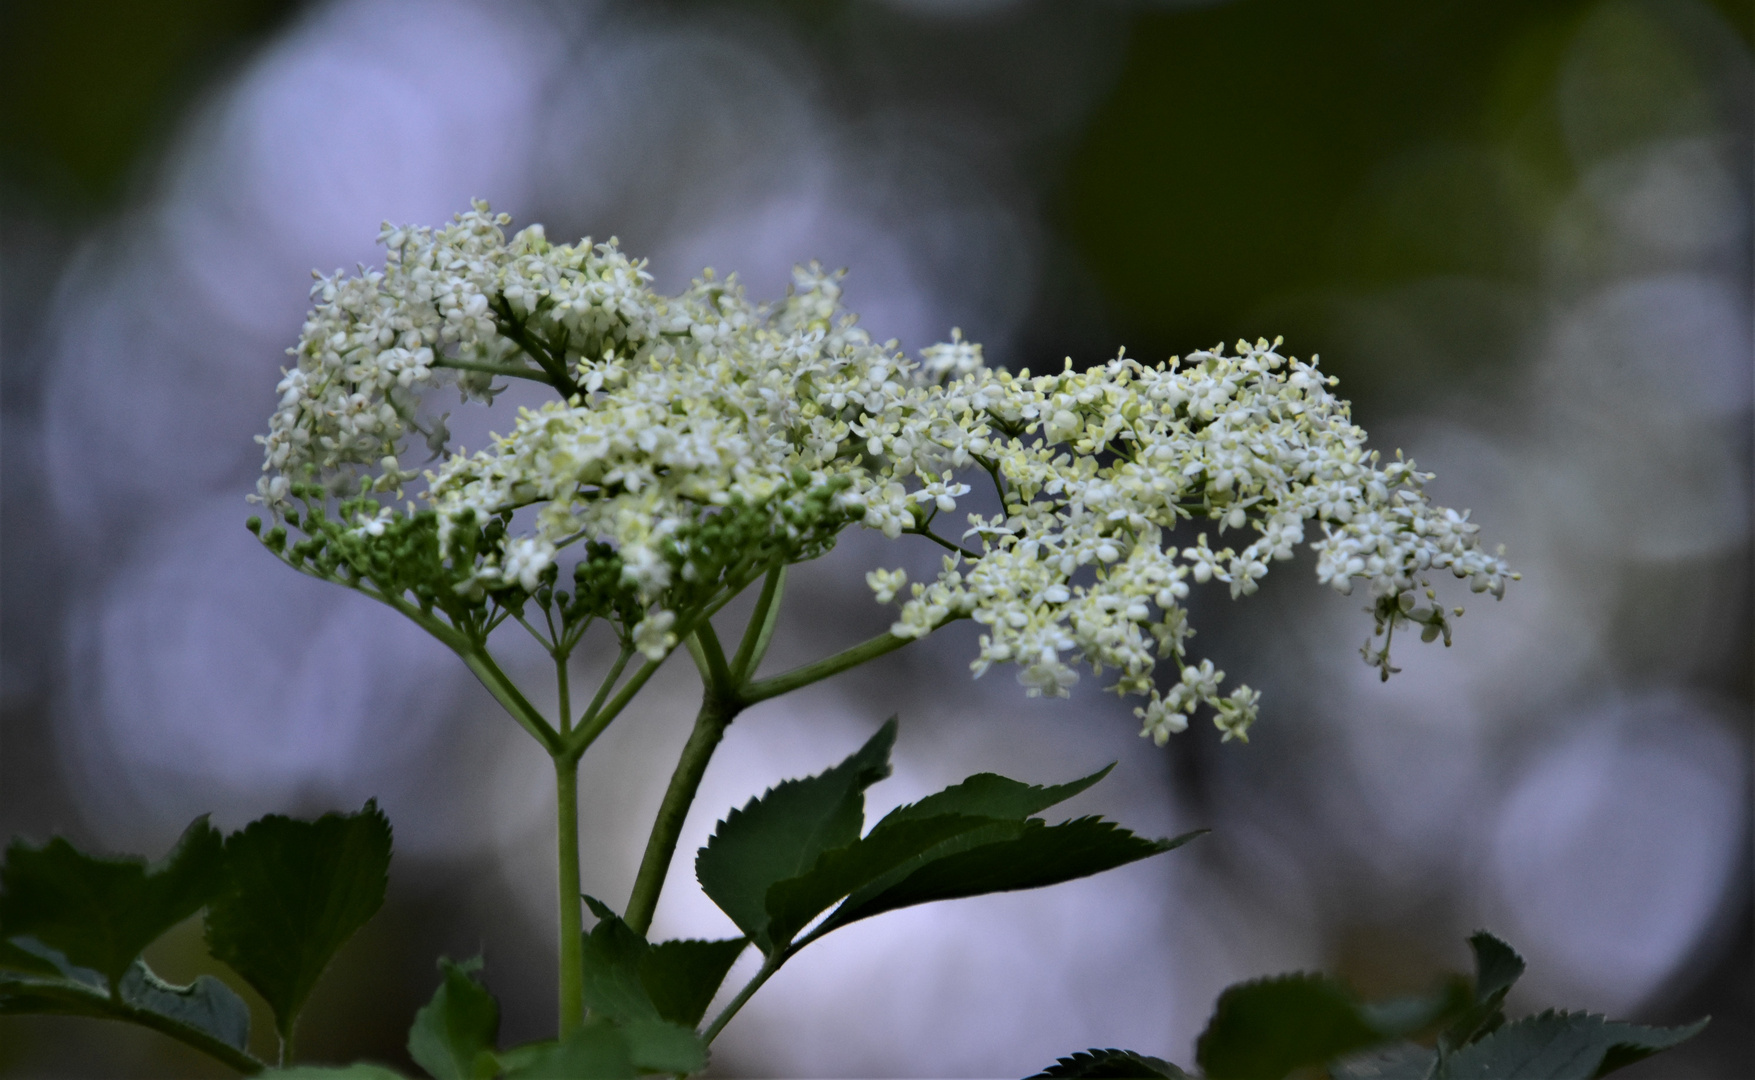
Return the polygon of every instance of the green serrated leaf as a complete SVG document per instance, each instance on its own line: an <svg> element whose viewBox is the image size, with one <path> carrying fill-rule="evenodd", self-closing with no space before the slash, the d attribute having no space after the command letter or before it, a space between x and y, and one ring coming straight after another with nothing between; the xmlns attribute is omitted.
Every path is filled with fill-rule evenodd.
<svg viewBox="0 0 1755 1080"><path fill-rule="evenodd" d="M592 1018L563 1040L528 1044L497 1055L506 1080L556 1080L560 1078L587 1080L627 1080L638 1075L626 1038L608 1019Z"/></svg>
<svg viewBox="0 0 1755 1080"><path fill-rule="evenodd" d="M229 837L224 845L229 885L209 906L205 935L209 950L245 978L272 1007L281 1039L289 1038L298 1015L317 980L337 950L377 911L384 901L391 850L391 826L373 800L356 814L326 814L311 823L271 814Z"/></svg>
<svg viewBox="0 0 1755 1080"><path fill-rule="evenodd" d="M1367 1023L1353 994L1337 980L1313 974L1295 974L1231 985L1219 997L1212 1017L1196 1044L1196 1061L1212 1080L1280 1080L1295 1068L1320 1066L1333 1059L1383 1042L1383 1035Z"/></svg>
<svg viewBox="0 0 1755 1080"><path fill-rule="evenodd" d="M854 843L824 852L807 873L777 882L769 888L765 903L769 916L768 935L778 948L789 944L796 933L815 917L853 892L898 881L914 870L938 858L987 843L1013 839L1026 829L1022 821L947 814L919 819L905 819L884 824Z"/></svg>
<svg viewBox="0 0 1755 1080"><path fill-rule="evenodd" d="M651 945L641 963L641 981L661 1018L692 1028L699 1025L727 973L748 944L746 938L721 940L677 939Z"/></svg>
<svg viewBox="0 0 1755 1080"><path fill-rule="evenodd" d="M1077 795L1103 779L1115 766L1111 764L1087 776L1065 784L1049 786L1031 785L992 773L981 773L969 777L960 783L928 796L915 803L898 807L873 827L873 832L899 822L953 814L1022 820Z"/></svg>
<svg viewBox="0 0 1755 1080"><path fill-rule="evenodd" d="M1330 1074L1334 1080L1428 1080L1436 1064L1437 1051L1409 1042L1403 1042L1349 1056L1331 1065Z"/></svg>
<svg viewBox="0 0 1755 1080"><path fill-rule="evenodd" d="M179 986L159 978L143 961L137 960L123 977L119 989L122 1000L132 1006L154 1012L201 1031L240 1051L247 1051L250 1028L250 1008L236 992L211 975L200 975L191 985Z"/></svg>
<svg viewBox="0 0 1755 1080"><path fill-rule="evenodd" d="M96 857L80 852L64 839L56 838L39 848L14 839L0 868L0 938L28 935L63 954L71 964L97 970L113 988L148 944L207 904L222 886L224 869L222 840L204 815L193 821L167 856L152 866L136 857Z"/></svg>
<svg viewBox="0 0 1755 1080"><path fill-rule="evenodd" d="M73 964L60 952L47 946L26 934L6 940L18 962L13 966L14 970L66 979L108 992L108 982L102 974L93 969Z"/></svg>
<svg viewBox="0 0 1755 1080"><path fill-rule="evenodd" d="M1504 1021L1502 1006L1508 992L1525 971L1525 961L1508 943L1485 931L1478 931L1469 938L1476 969L1472 1004L1439 1038L1439 1051L1441 1057L1497 1029Z"/></svg>
<svg viewBox="0 0 1755 1080"><path fill-rule="evenodd" d="M1704 1029L1706 1020L1684 1027L1658 1028L1608 1021L1600 1015L1549 1011L1507 1024L1441 1060L1434 1080L1502 1080L1520 1078L1547 1080L1589 1080L1680 1043Z"/></svg>
<svg viewBox="0 0 1755 1080"><path fill-rule="evenodd" d="M933 901L1046 886L1098 873L1173 849L1205 833L1203 829L1171 839L1147 840L1101 818L1087 817L1048 827L1038 819L1027 820L1016 837L983 844L933 859L893 883L855 893L811 933L814 937L881 912Z"/></svg>
<svg viewBox="0 0 1755 1080"><path fill-rule="evenodd" d="M692 1029L663 1019L630 1019L618 1026L627 1044L630 1058L638 1071L652 1071L670 1074L688 1074L705 1069L707 1062L707 1047Z"/></svg>
<svg viewBox="0 0 1755 1080"><path fill-rule="evenodd" d="M1466 978L1453 975L1446 978L1436 991L1430 994L1361 1004L1361 1015L1367 1024L1387 1037L1403 1037L1449 1022L1471 1009L1473 1002L1473 986Z"/></svg>
<svg viewBox="0 0 1755 1080"><path fill-rule="evenodd" d="M728 971L748 942L742 938L720 941L676 940L650 945L612 910L591 896L583 899L600 921L584 938L583 949L585 1003L592 1012L620 1023L635 1021L664 1021L691 1029L700 1021Z"/></svg>
<svg viewBox="0 0 1755 1080"><path fill-rule="evenodd" d="M0 970L4 970L51 977L68 975L64 959L59 963L47 958L40 943L31 942L36 948L29 947L11 938L0 938Z"/></svg>
<svg viewBox="0 0 1755 1080"><path fill-rule="evenodd" d="M826 772L801 780L787 780L728 815L696 857L696 876L704 891L761 950L771 953L775 947L767 935L766 895L773 883L805 873L825 850L850 844L859 838L863 824L863 790L890 773L889 753L895 739L896 723L892 717L859 751Z"/></svg>
<svg viewBox="0 0 1755 1080"><path fill-rule="evenodd" d="M473 977L482 964L479 957L460 964L442 958L439 965L443 978L431 1000L417 1012L406 1045L411 1058L436 1080L488 1080L498 1072L493 1055L500 1023L499 1005L493 995Z"/></svg>
<svg viewBox="0 0 1755 1080"><path fill-rule="evenodd" d="M1167 1061L1124 1050L1094 1048L1058 1059L1055 1065L1033 1076L1027 1080L1061 1080L1066 1077L1081 1080L1194 1080L1188 1073Z"/></svg>
<svg viewBox="0 0 1755 1080"><path fill-rule="evenodd" d="M1503 997L1527 969L1525 961L1508 943L1485 931L1478 931L1468 939L1476 964L1475 994L1479 1002L1495 995Z"/></svg>
<svg viewBox="0 0 1755 1080"><path fill-rule="evenodd" d="M593 1012L618 1021L633 1018L658 1019L659 1014L644 985L641 975L642 964L649 950L648 942L605 906L587 898L600 921L583 939L583 992L585 1005Z"/></svg>
<svg viewBox="0 0 1755 1080"><path fill-rule="evenodd" d="M78 1016L122 1021L146 1027L176 1039L215 1058L243 1074L260 1073L263 1065L228 1039L223 1039L176 1016L171 1012L209 1016L222 1031L236 1024L235 1018L228 1021L226 1006L208 1007L215 993L199 981L190 991L190 998L199 995L209 1003L153 1001L151 993L135 991L135 1002L112 996L99 980L93 982L25 975L0 974L0 1015L43 1014ZM143 1000L171 1010L165 1011L135 1003ZM185 988L171 988L173 993Z"/></svg>

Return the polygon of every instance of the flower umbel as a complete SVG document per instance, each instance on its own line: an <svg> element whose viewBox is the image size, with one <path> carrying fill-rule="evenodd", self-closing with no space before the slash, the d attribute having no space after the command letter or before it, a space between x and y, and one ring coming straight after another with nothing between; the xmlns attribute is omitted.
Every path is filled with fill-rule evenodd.
<svg viewBox="0 0 1755 1080"><path fill-rule="evenodd" d="M900 571L873 570L866 578L880 602L903 599L892 634L909 639L966 616L984 625L974 670L1012 662L1030 694L1065 695L1083 666L1116 673L1112 690L1141 698L1142 733L1162 743L1204 705L1226 738L1247 738L1260 695L1244 686L1222 695L1223 671L1187 655L1189 586L1221 581L1234 599L1255 592L1270 566L1312 540L1319 579L1345 594L1363 582L1383 646L1365 651L1387 678L1389 639L1397 625L1419 624L1427 641L1452 632L1426 576L1443 569L1498 598L1513 577L1501 556L1482 551L1469 516L1430 503L1413 461L1381 459L1315 364L1284 356L1265 339L1149 365L1120 354L1103 365L1042 375L991 369L959 332L913 361L867 335L840 306L840 276L801 266L788 296L770 306L749 303L735 279L704 275L677 297L655 294L643 265L609 244L551 245L538 225L505 239L506 218L480 203L442 230L384 227L385 269L321 278L268 434L257 500L307 536L284 555L302 567L443 614L467 634L482 635L530 599L577 622L603 616L631 648L659 660L723 602L773 568L820 555L854 521L893 537L921 534L951 551L935 580L909 583ZM448 428L426 399L443 385L490 404L509 378L547 383L556 398L521 413L487 450L445 455L405 512L392 504L420 474L402 464L407 453L443 453ZM1001 508L947 537L933 527L970 493L970 480L993 485ZM555 590L568 560L574 591ZM1161 662L1178 676L1160 687Z"/></svg>

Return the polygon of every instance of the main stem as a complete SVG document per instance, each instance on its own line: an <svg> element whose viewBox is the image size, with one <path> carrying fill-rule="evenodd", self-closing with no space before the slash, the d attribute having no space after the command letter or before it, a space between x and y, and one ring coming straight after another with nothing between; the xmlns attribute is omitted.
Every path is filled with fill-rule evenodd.
<svg viewBox="0 0 1755 1080"><path fill-rule="evenodd" d="M584 1016L582 914L578 821L578 754L565 752L554 757L556 775L559 888L559 1036L564 1038L582 1025Z"/></svg>
<svg viewBox="0 0 1755 1080"><path fill-rule="evenodd" d="M653 826L624 917L627 924L640 935L647 934L686 817L711 758L725 731L742 707L736 702L726 701L707 688L695 724L674 770Z"/></svg>

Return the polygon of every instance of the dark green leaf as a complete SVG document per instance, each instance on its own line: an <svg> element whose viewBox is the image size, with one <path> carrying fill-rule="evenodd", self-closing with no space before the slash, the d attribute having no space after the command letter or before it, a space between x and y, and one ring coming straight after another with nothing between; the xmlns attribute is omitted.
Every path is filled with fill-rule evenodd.
<svg viewBox="0 0 1755 1080"><path fill-rule="evenodd" d="M1595 1075L1601 1077L1642 1060L1654 1054L1678 1045L1703 1031L1712 1020L1708 1016L1688 1025L1658 1028L1610 1021L1604 1025L1608 1034L1614 1041L1605 1054Z"/></svg>
<svg viewBox="0 0 1755 1080"><path fill-rule="evenodd" d="M1214 1080L1279 1080L1295 1068L1320 1066L1330 1060L1383 1042L1383 1035L1367 1023L1354 996L1340 982L1320 975L1294 974L1233 985L1220 994L1213 1016L1195 1046L1198 1065Z"/></svg>
<svg viewBox="0 0 1755 1080"><path fill-rule="evenodd" d="M149 1010L201 1031L240 1051L247 1051L250 1027L249 1007L239 996L221 981L209 975L201 975L189 986L178 986L161 979L142 961L136 961L123 977L119 989L123 1001L137 1008Z"/></svg>
<svg viewBox="0 0 1755 1080"><path fill-rule="evenodd" d="M1689 1039L1705 1026L1706 1020L1686 1027L1657 1028L1607 1021L1600 1015L1549 1011L1504 1025L1475 1042L1446 1056L1439 1066L1436 1080L1589 1080Z"/></svg>
<svg viewBox="0 0 1755 1080"><path fill-rule="evenodd" d="M1058 1059L1057 1063L1027 1080L1059 1080L1063 1078L1078 1078L1084 1080L1192 1080L1188 1074L1167 1061L1125 1050L1093 1049Z"/></svg>
<svg viewBox="0 0 1755 1080"><path fill-rule="evenodd" d="M854 843L824 852L807 873L772 884L765 901L770 920L766 932L776 946L788 945L796 933L819 914L856 891L892 884L933 860L988 843L1016 838L1026 829L1022 821L948 814L929 818L888 821Z"/></svg>
<svg viewBox="0 0 1755 1080"><path fill-rule="evenodd" d="M36 849L16 839L9 847L0 874L0 938L28 935L63 954L71 964L96 970L114 987L144 948L170 928L206 905L222 885L224 868L221 838L203 815L191 823L170 853L155 865L135 857L101 858L84 854L59 837Z"/></svg>
<svg viewBox="0 0 1755 1080"><path fill-rule="evenodd" d="M281 1038L287 1038L313 986L337 950L377 911L384 901L391 850L391 825L372 800L358 814L327 814L311 823L276 815L265 816L227 839L225 849L229 886L209 907L205 933L209 950L245 978L272 1007Z"/></svg>
<svg viewBox="0 0 1755 1080"><path fill-rule="evenodd" d="M144 1026L177 1039L243 1073L260 1073L263 1064L239 1048L234 1041L239 1021L220 993L199 979L193 988L169 988L170 994L186 999L168 1002L148 989L133 988L133 1001L112 997L100 981L90 982L22 975L0 975L0 1015L35 1014L69 1015L122 1021ZM185 1020L205 1017L228 1036L222 1038ZM133 981L125 974L123 986Z"/></svg>
<svg viewBox="0 0 1755 1080"><path fill-rule="evenodd" d="M1204 829L1167 840L1144 839L1110 822L1092 816L1049 827L1036 819L1027 820L1015 838L988 843L931 860L892 884L855 893L812 933L817 935L882 912L926 902L1050 885L1094 874L1173 849L1202 834Z"/></svg>
<svg viewBox="0 0 1755 1080"><path fill-rule="evenodd" d="M612 911L593 898L587 897L587 901L599 918L597 925L583 937L583 991L585 1004L593 1012L619 1021L634 1018L658 1019L659 1014L643 983L640 970L649 948L647 942Z"/></svg>
<svg viewBox="0 0 1755 1080"><path fill-rule="evenodd" d="M482 965L479 957L461 964L442 959L439 964L443 980L430 1001L417 1012L406 1045L411 1058L436 1080L488 1080L498 1071L493 1055L500 1023L499 1006L493 995L472 976Z"/></svg>
<svg viewBox="0 0 1755 1080"><path fill-rule="evenodd" d="M1437 1051L1409 1042L1401 1042L1387 1047L1375 1049L1350 1056L1332 1065L1330 1070L1333 1080L1428 1080L1436 1063Z"/></svg>
<svg viewBox="0 0 1755 1080"><path fill-rule="evenodd" d="M671 1022L689 1030L699 1023L730 967L747 944L744 938L719 941L679 940L650 945L607 906L587 895L584 899L600 922L585 936L583 954L585 1003L592 1011L621 1023L637 1020Z"/></svg>
<svg viewBox="0 0 1755 1080"><path fill-rule="evenodd" d="M1507 943L1486 931L1478 931L1468 939L1476 962L1475 992L1478 1001L1496 995L1502 997L1524 973L1526 965L1522 957Z"/></svg>
<svg viewBox="0 0 1755 1080"><path fill-rule="evenodd" d="M1496 1029L1504 1020L1502 1005L1508 992L1525 970L1525 961L1507 943L1485 931L1478 931L1469 938L1476 969L1473 1004L1440 1036L1439 1045L1441 1054L1446 1054Z"/></svg>
<svg viewBox="0 0 1755 1080"><path fill-rule="evenodd" d="M1079 794L1101 780L1114 768L1113 764L1085 777L1062 785L1046 786L1030 785L992 773L981 773L914 803L897 808L880 821L873 831L898 822L954 814L1022 820Z"/></svg>
<svg viewBox="0 0 1755 1080"><path fill-rule="evenodd" d="M1434 993L1422 996L1408 997L1360 1005L1361 1015L1369 1025L1387 1037L1407 1036L1450 1021L1469 1010L1473 1003L1473 988L1470 981L1460 976L1448 976Z"/></svg>
<svg viewBox="0 0 1755 1080"><path fill-rule="evenodd" d="M9 954L18 962L4 966L35 974L63 978L108 992L108 983L104 976L95 970L70 963L64 954L41 943L26 934L6 941L13 951Z"/></svg>
<svg viewBox="0 0 1755 1080"><path fill-rule="evenodd" d="M765 901L769 889L775 882L800 875L811 868L823 851L857 841L863 827L863 790L890 773L889 754L897 727L893 717L857 752L832 769L806 779L785 781L728 815L696 858L696 876L706 894L766 953L775 948L766 933L768 917Z"/></svg>
<svg viewBox="0 0 1755 1080"><path fill-rule="evenodd" d="M625 1035L606 1019L594 1018L563 1040L529 1044L497 1055L507 1080L627 1080L636 1076L636 1069Z"/></svg>
<svg viewBox="0 0 1755 1080"><path fill-rule="evenodd" d="M692 1029L662 1019L631 1019L619 1025L626 1042L630 1058L638 1070L673 1074L688 1074L705 1069L707 1062L706 1046Z"/></svg>
<svg viewBox="0 0 1755 1080"><path fill-rule="evenodd" d="M660 1018L692 1028L698 1025L730 968L748 944L745 938L722 940L672 940L651 945L641 964L641 979Z"/></svg>
<svg viewBox="0 0 1755 1080"><path fill-rule="evenodd" d="M0 969L52 977L61 976L71 976L63 956L59 963L46 957L45 952L54 952L28 938L18 941L8 938L0 938ZM101 980L101 976L94 972L94 976ZM30 947L22 942L31 942Z"/></svg>

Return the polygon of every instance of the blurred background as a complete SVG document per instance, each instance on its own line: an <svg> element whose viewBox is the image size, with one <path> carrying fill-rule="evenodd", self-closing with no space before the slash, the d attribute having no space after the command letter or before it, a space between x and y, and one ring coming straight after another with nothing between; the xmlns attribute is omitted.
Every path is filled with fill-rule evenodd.
<svg viewBox="0 0 1755 1080"><path fill-rule="evenodd" d="M725 1033L712 1066L719 1076L1020 1076L1084 1046L1124 1046L1186 1062L1217 990L1242 977L1320 966L1375 994L1414 990L1466 963L1465 934L1491 927L1530 958L1516 1007L1579 1006L1656 1024L1714 1014L1706 1035L1639 1070L1644 1077L1755 1076L1751 986L1751 7L1746 0L1240 0L1185 5L934 0L637 4L467 0L59 0L0 11L0 555L0 832L157 855L202 811L230 829L266 812L315 813L381 798L398 832L389 904L326 975L300 1030L313 1061L370 1057L406 1069L406 1024L436 984L435 957L482 954L512 1042L552 1031L552 781L546 762L442 648L370 603L277 566L241 528L279 367L307 308L308 271L374 262L378 222L440 223L478 195L558 238L618 235L674 291L704 266L740 271L755 296L777 296L796 260L849 266L848 302L873 332L917 350L960 327L1002 365L1161 358L1238 337L1285 334L1290 353L1321 355L1380 449L1406 448L1525 574L1503 603L1473 602L1452 649L1405 647L1388 685L1358 658L1369 618L1312 580L1309 558L1282 566L1248 603L1198 597L1199 650L1266 693L1252 743L1222 745L1204 723L1157 751L1093 678L1069 702L1028 701L1006 671L972 682L968 626L739 719L709 773L658 916L660 934L722 935L730 925L693 887L690 860L718 815L774 781L837 761L893 711L903 718L896 777L869 793L873 813L979 770L1055 782L1119 759L1114 776L1074 805L1157 835L1207 825L1213 835L1172 855L1072 886L911 910L842 931L791 963ZM626 896L661 782L692 721L692 669L679 658L584 765L587 890L617 904ZM860 531L795 575L771 666L807 660L886 626L861 577L870 566L934 567L938 555ZM220 1075L158 1036L77 1020L0 1018L0 1076ZM208 969L191 921L148 954L178 981Z"/></svg>

